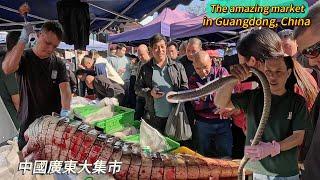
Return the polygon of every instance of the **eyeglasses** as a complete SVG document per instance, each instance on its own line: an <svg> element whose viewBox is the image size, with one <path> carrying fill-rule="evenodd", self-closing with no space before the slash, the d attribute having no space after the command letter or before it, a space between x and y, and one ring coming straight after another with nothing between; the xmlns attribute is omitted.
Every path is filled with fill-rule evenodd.
<svg viewBox="0 0 320 180"><path fill-rule="evenodd" d="M315 44L310 47L307 48L302 51L302 54L308 58L312 58L310 59L318 57L320 53L320 40L319 42Z"/></svg>

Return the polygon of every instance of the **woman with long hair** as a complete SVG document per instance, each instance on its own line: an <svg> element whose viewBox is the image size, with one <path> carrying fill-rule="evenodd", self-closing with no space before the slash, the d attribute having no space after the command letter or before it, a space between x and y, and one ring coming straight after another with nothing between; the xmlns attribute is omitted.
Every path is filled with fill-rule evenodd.
<svg viewBox="0 0 320 180"><path fill-rule="evenodd" d="M293 65L294 75L296 78L297 82L295 85L295 92L303 96L305 99L307 103L308 110L310 111L314 103L316 98L319 91L319 89L316 81L312 75L308 72L306 68L305 68L296 60L292 59Z"/></svg>
<svg viewBox="0 0 320 180"><path fill-rule="evenodd" d="M294 92L294 87L297 81L294 75L292 57L276 54L276 56L265 59L263 70L268 80L271 92L271 104L270 115L260 142L256 145L250 146L250 140L252 140L257 130L262 112L264 95L261 87L254 90L248 90L241 93L231 94L236 83L226 85L221 87L217 92L214 100L216 105L221 108L237 108L243 110L246 115L247 132L246 137L245 155L251 159L245 168L253 172L253 179L265 180L270 179L278 180L282 179L299 180L299 176L298 159L297 155L298 151L298 146L302 144L306 127L309 120L309 113L307 109L306 102L302 96ZM236 65L232 67L230 73L240 81L248 79L251 75L249 66L245 64Z"/></svg>
<svg viewBox="0 0 320 180"><path fill-rule="evenodd" d="M264 66L265 60L274 58L283 55L283 51L282 47L281 40L277 33L267 28L256 30L250 33L240 40L237 47L238 55L240 64L245 64L250 67L254 67L260 70L260 71L264 71ZM294 89L293 90L304 97L306 101L309 112L313 105L319 90L316 82L310 73L304 68L295 60L291 60L290 64L287 64L293 68L293 73L290 78L291 79L295 77ZM231 115L236 125L243 129L245 133L246 126L244 112L234 111L232 115ZM243 82L235 87L237 93L242 92L243 88L241 88ZM252 77L247 80L253 84L256 82L260 82L254 77ZM254 89L254 85L252 85L252 89Z"/></svg>
<svg viewBox="0 0 320 180"><path fill-rule="evenodd" d="M250 75L249 71L249 67L254 67L264 72L268 80L272 95L272 102L270 116L263 135L262 141L256 146L250 146L250 141L253 137L256 131L262 111L263 99L262 89L249 90L231 95L233 89L235 84L228 87L223 87L217 92L215 100L216 104L221 108L234 108L241 109L244 114L247 128L246 133L246 142L245 155L253 159L246 168L254 172L254 179L281 179L279 178L299 179L298 172L298 146L302 144L306 127L310 121L307 106L312 106L317 90L311 83L304 78L306 76L303 68L296 65L290 56L285 56L281 46L281 41L278 35L273 31L269 29L260 29L250 33L242 39L240 41L237 47L240 64L235 66L231 69L231 73L241 81L246 79ZM301 96L295 92L298 86L304 97ZM251 79L251 81L256 81L256 79Z"/></svg>

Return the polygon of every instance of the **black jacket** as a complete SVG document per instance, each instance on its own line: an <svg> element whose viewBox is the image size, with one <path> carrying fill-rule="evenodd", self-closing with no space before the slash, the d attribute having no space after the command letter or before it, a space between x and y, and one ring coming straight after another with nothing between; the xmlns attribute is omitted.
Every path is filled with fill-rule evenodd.
<svg viewBox="0 0 320 180"><path fill-rule="evenodd" d="M319 179L320 177L320 158L319 154L320 144L320 123L318 122L317 122L319 117L320 99L320 93L319 93L312 108L311 114L311 118L312 128L307 129L305 133L305 137L304 142L305 140L304 150L302 153L304 161L304 167L305 169L302 175L302 179L304 180L315 179ZM304 158L305 155L305 160Z"/></svg>
<svg viewBox="0 0 320 180"><path fill-rule="evenodd" d="M195 69L194 68L193 63L192 61L188 59L186 55L185 55L181 57L176 60L181 63L183 66L186 72L187 77L189 77L195 73Z"/></svg>
<svg viewBox="0 0 320 180"><path fill-rule="evenodd" d="M125 92L122 86L111 80L105 75L97 75L99 76L95 76L93 83L95 93L98 99L100 99L100 100L106 97L110 97L108 98L114 97L116 98L121 102L124 96Z"/></svg>

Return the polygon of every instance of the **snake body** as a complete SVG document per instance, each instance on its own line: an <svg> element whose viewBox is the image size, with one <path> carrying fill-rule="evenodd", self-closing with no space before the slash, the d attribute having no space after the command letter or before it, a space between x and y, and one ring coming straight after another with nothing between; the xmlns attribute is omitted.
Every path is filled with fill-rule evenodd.
<svg viewBox="0 0 320 180"><path fill-rule="evenodd" d="M211 94L224 85L237 81L237 78L233 76L229 76L211 82L201 87L196 89L177 92L169 92L166 97L168 102L174 103L178 103L195 100L203 96ZM260 71L255 68L250 67L250 71L258 77L261 82L264 95L264 103L263 110L259 125L255 134L254 138L251 143L251 145L257 145L260 141L264 131L267 121L269 118L271 102L271 93L269 84L267 79L265 75ZM238 180L241 180L245 178L243 171L245 166L249 159L245 155L241 161L238 171Z"/></svg>

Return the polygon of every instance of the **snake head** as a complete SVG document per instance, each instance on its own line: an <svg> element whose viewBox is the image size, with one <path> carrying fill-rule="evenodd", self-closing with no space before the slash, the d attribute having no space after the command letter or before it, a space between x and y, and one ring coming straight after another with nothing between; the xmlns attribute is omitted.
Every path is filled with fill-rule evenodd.
<svg viewBox="0 0 320 180"><path fill-rule="evenodd" d="M169 103L179 103L179 100L175 99L174 96L178 94L178 92L172 91L171 91L166 94L166 98Z"/></svg>

